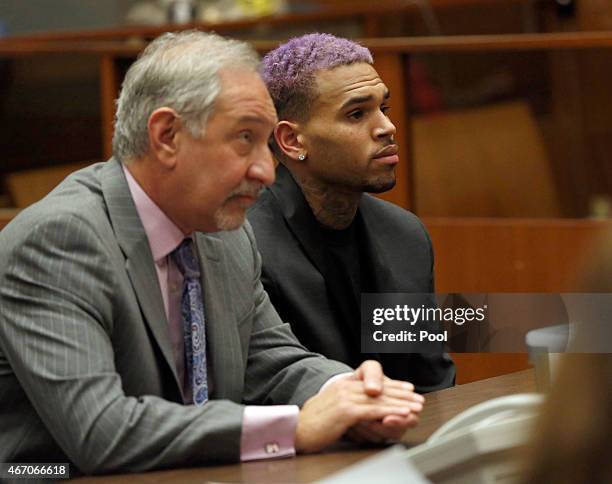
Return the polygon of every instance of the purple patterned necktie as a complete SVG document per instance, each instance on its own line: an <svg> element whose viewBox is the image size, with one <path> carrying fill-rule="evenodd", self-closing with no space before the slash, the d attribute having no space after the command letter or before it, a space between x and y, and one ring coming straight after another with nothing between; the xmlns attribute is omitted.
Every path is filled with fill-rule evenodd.
<svg viewBox="0 0 612 484"><path fill-rule="evenodd" d="M203 405L208 399L205 328L205 319L200 278L200 269L198 260L193 250L193 241L188 238L183 240L179 247L173 251L172 257L177 267L184 277L181 305L185 351L186 370L192 391L193 403L197 406Z"/></svg>

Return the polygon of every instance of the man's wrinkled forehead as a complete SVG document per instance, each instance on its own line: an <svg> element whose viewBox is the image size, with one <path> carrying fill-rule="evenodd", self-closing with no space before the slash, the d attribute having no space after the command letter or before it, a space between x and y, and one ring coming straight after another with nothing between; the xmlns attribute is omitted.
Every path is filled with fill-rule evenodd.
<svg viewBox="0 0 612 484"><path fill-rule="evenodd" d="M259 74L254 70L246 69L224 68L219 71L220 91L216 105L216 110L225 111L240 111L240 118L254 122L260 122L274 125L278 122L275 108L269 93Z"/></svg>

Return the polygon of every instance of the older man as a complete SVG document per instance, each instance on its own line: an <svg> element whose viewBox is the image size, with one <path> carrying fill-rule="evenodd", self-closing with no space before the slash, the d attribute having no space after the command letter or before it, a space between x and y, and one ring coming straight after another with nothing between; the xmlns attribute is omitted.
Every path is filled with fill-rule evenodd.
<svg viewBox="0 0 612 484"><path fill-rule="evenodd" d="M418 391L431 391L453 385L455 371L452 361L445 354L365 355L360 352L360 293L380 292L430 293L434 291L432 247L428 234L420 221L411 213L363 192L381 193L395 185L395 168L398 162L398 148L394 140L395 128L388 116L390 92L374 68L371 52L356 43L326 34L310 34L287 42L264 57L262 76L271 94L280 120L274 131L273 146L280 163L276 182L260 199L249 215L262 257L262 282L282 319L289 322L298 339L309 349L352 365L358 365L368 357L378 358L388 376L413 382Z"/></svg>
<svg viewBox="0 0 612 484"><path fill-rule="evenodd" d="M150 45L128 71L118 103L113 159L73 174L46 198L23 212L0 235L0 462L69 462L84 472L136 471L154 468L269 457L319 450L349 431L372 440L392 437L415 423L423 399L406 383L384 379L376 362L365 363L353 373L329 381L332 376L352 371L346 366L306 351L278 317L260 283L260 261L249 225L243 225L245 213L263 186L274 182L273 163L266 143L277 120L273 104L256 70L258 58L246 44L198 32L164 35Z"/></svg>

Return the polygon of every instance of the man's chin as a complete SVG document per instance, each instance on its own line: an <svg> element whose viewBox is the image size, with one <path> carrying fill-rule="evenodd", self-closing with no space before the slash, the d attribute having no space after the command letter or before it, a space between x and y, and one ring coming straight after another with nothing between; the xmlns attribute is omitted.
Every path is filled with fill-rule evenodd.
<svg viewBox="0 0 612 484"><path fill-rule="evenodd" d="M378 193L383 193L393 189L396 184L396 179L395 178L382 180L382 179L367 183L364 185L363 190L364 192L377 194Z"/></svg>
<svg viewBox="0 0 612 484"><path fill-rule="evenodd" d="M245 211L241 211L241 213L231 213L221 210L215 214L215 223L218 231L229 231L239 229L244 223L246 216Z"/></svg>

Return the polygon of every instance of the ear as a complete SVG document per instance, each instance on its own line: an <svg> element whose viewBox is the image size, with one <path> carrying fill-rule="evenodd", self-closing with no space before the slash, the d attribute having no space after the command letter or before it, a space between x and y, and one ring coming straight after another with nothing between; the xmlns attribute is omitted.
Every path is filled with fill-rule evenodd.
<svg viewBox="0 0 612 484"><path fill-rule="evenodd" d="M149 117L147 126L149 137L150 149L157 159L169 168L173 167L175 162L178 144L177 135L181 127L181 123L179 115L172 109L167 107L163 107L155 110Z"/></svg>
<svg viewBox="0 0 612 484"><path fill-rule="evenodd" d="M285 155L291 159L297 161L300 154L304 152L304 147L302 141L303 137L299 132L299 124L290 122L282 119L277 125L274 130L274 136L277 144Z"/></svg>

